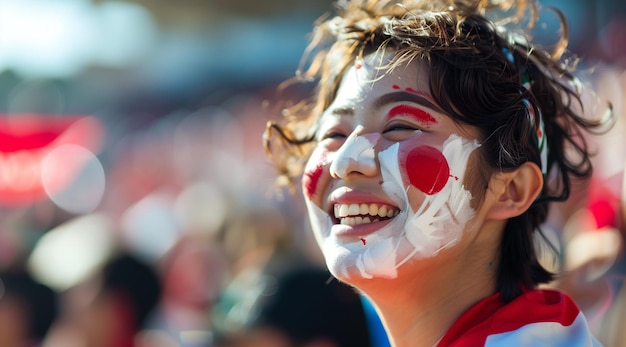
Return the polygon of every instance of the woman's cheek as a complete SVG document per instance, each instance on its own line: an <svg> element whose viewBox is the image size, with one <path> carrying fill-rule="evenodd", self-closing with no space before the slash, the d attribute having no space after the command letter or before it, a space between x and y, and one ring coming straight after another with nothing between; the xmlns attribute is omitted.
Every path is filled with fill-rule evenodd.
<svg viewBox="0 0 626 347"><path fill-rule="evenodd" d="M317 147L311 155L304 170L302 181L303 193L306 199L313 200L318 193L319 186L324 184L324 172L328 173L328 152L326 148L322 147Z"/></svg>

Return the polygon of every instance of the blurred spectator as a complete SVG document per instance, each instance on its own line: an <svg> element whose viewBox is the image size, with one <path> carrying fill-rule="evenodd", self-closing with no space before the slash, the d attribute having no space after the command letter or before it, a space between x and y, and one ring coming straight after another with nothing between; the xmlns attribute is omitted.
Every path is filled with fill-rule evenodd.
<svg viewBox="0 0 626 347"><path fill-rule="evenodd" d="M210 238L199 234L185 234L165 256L162 260L160 268L163 281L163 294L158 309L149 321L147 328L142 334L143 340L148 346L162 346L165 340L170 341L172 346L188 347L195 346L201 347L209 345L211 340L211 325L209 319L209 315L217 298L223 287L227 274L227 264L220 249L210 241Z"/></svg>
<svg viewBox="0 0 626 347"><path fill-rule="evenodd" d="M39 346L57 316L57 295L52 289L34 280L27 271L7 271L0 274L0 347L30 347Z"/></svg>
<svg viewBox="0 0 626 347"><path fill-rule="evenodd" d="M286 270L284 261L277 269L269 265L264 271L247 273L247 276L240 276L224 293L215 313L219 325L215 346L226 347L349 347L365 347L371 344L364 310L358 294L351 288L335 279L325 270L310 266L292 266Z"/></svg>
<svg viewBox="0 0 626 347"><path fill-rule="evenodd" d="M119 253L109 259L100 272L88 280L68 290L65 295L68 314L62 325L44 346L59 347L128 347L139 346L136 342L137 334L146 323L146 319L156 306L160 296L161 288L160 280L154 269L131 254Z"/></svg>
<svg viewBox="0 0 626 347"><path fill-rule="evenodd" d="M333 347L370 345L370 336L365 310L360 297L353 289L333 279L331 275L295 244L294 228L284 211L270 205L241 206L232 210L233 215L220 237L231 266L232 279L221 295L211 314L214 331L214 346L242 347L267 346L277 347L306 346Z"/></svg>
<svg viewBox="0 0 626 347"><path fill-rule="evenodd" d="M552 284L568 293L580 307L585 314L594 333L605 346L623 346L623 329L626 293L624 279L626 268L624 253L626 237L625 211L626 193L624 163L626 159L626 130L624 96L626 96L626 73L620 68L600 64L589 77L598 93L585 95L585 103L586 113L595 114L605 111L607 103L611 103L616 118L614 126L603 136L592 136L588 137L593 149L594 175L589 182L581 182L575 179L569 202L556 205L551 211L552 219L547 228L556 230L554 243L558 245L560 250L560 258L556 270L562 272L562 276Z"/></svg>
<svg viewBox="0 0 626 347"><path fill-rule="evenodd" d="M291 226L285 216L284 212L270 205L259 205L253 206L245 206L233 207L231 212L232 216L227 223L226 227L220 238L222 244L228 260L232 267L232 273L234 277L240 272L250 268L263 267L273 255L293 250L293 238Z"/></svg>

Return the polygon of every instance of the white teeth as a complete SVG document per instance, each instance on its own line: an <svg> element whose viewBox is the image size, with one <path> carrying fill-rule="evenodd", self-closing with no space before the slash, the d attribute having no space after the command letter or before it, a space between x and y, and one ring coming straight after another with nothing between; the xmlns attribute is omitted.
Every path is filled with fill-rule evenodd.
<svg viewBox="0 0 626 347"><path fill-rule="evenodd" d="M372 223L379 222L383 218L391 218L397 216L400 210L387 205L360 203L362 204L338 204L334 205L334 213L336 218L338 218L340 223L344 225L358 225L366 223Z"/></svg>
<svg viewBox="0 0 626 347"><path fill-rule="evenodd" d="M369 223L373 223L369 217L363 217L357 216L359 217L351 217L341 218L340 220L340 224L345 225L357 225ZM379 220L374 220L375 223Z"/></svg>
<svg viewBox="0 0 626 347"><path fill-rule="evenodd" d="M386 205L384 205L380 207L378 211L378 216L382 217L386 217L387 215L387 210L388 210Z"/></svg>
<svg viewBox="0 0 626 347"><path fill-rule="evenodd" d="M358 215L360 212L360 208L358 204L351 204L350 206L349 204L348 213L350 215Z"/></svg>
<svg viewBox="0 0 626 347"><path fill-rule="evenodd" d="M364 203L360 205L360 209L359 211L361 215L367 215L369 212L369 208L367 204Z"/></svg>
<svg viewBox="0 0 626 347"><path fill-rule="evenodd" d="M378 213L378 205L374 204L370 204L369 209L369 214L373 216L376 216Z"/></svg>

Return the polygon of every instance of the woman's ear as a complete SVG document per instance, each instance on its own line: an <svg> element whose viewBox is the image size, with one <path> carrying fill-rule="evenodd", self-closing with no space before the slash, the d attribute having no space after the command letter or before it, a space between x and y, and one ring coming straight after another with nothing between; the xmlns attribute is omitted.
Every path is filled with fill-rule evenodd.
<svg viewBox="0 0 626 347"><path fill-rule="evenodd" d="M538 197L543 187L543 175L537 164L530 162L526 162L516 169L508 172L498 172L494 174L490 180L487 194L491 194L494 199L487 215L488 218L502 220L518 216L525 212Z"/></svg>

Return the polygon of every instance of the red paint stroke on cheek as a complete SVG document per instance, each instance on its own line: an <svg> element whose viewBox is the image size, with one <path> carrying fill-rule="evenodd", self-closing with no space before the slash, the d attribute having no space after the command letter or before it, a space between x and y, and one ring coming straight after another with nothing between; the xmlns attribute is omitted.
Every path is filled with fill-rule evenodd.
<svg viewBox="0 0 626 347"><path fill-rule="evenodd" d="M360 238L360 242L361 241L363 245L366 245L366 239L362 238Z"/></svg>
<svg viewBox="0 0 626 347"><path fill-rule="evenodd" d="M303 174L302 185L303 183L303 190L305 197L310 200L316 191L319 180L323 172L323 166L321 163L317 165L311 170L307 171Z"/></svg>
<svg viewBox="0 0 626 347"><path fill-rule="evenodd" d="M440 192L446 184L450 176L450 169L447 160L440 151L433 147L429 146L419 146L408 153L405 164L408 177L410 184L414 186L426 194L431 195Z"/></svg>
<svg viewBox="0 0 626 347"><path fill-rule="evenodd" d="M390 110L387 116L387 120L391 119L398 116L410 116L422 124L427 125L438 124L435 118L427 112L418 108L407 105L400 105L395 107Z"/></svg>
<svg viewBox="0 0 626 347"><path fill-rule="evenodd" d="M326 153L324 152L319 155L319 156L315 165L305 171L303 174L302 180L303 192L306 198L310 200L313 196L317 190L318 183L324 171L324 167L326 162ZM315 160L312 157L311 160Z"/></svg>
<svg viewBox="0 0 626 347"><path fill-rule="evenodd" d="M398 90L401 89L399 85L394 84L392 87L394 90Z"/></svg>

